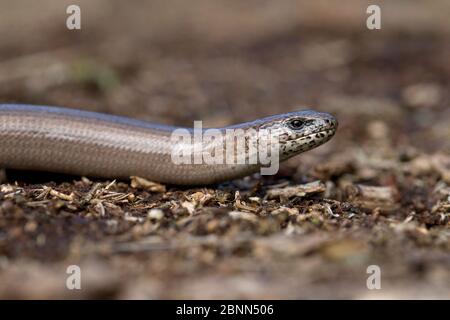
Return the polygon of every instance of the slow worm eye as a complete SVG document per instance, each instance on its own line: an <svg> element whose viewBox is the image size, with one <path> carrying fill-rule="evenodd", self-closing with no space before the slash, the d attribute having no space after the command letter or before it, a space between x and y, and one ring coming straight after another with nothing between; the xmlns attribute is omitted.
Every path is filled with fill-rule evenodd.
<svg viewBox="0 0 450 320"><path fill-rule="evenodd" d="M296 119L289 121L288 124L289 127L294 130L298 130L302 128L305 123L305 122L299 119Z"/></svg>

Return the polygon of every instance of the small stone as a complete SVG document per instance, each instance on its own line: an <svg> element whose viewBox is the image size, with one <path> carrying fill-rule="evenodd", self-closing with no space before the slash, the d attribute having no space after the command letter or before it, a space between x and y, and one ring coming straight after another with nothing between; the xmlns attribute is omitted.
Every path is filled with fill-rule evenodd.
<svg viewBox="0 0 450 320"><path fill-rule="evenodd" d="M373 121L368 124L367 130L369 135L372 139L380 140L387 139L389 136L389 129L385 122L381 121Z"/></svg>
<svg viewBox="0 0 450 320"><path fill-rule="evenodd" d="M439 86L433 83L419 83L407 87L403 90L402 95L405 103L412 107L417 107L415 108L424 107L431 107L437 104L441 99L441 90Z"/></svg>
<svg viewBox="0 0 450 320"><path fill-rule="evenodd" d="M161 220L164 216L164 212L160 209L155 208L150 210L149 210L147 214L148 218L157 220Z"/></svg>

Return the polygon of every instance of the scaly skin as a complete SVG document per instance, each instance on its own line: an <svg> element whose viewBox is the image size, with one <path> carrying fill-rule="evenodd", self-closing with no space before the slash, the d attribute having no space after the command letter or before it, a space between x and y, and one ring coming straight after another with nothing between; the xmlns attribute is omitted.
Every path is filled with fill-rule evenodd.
<svg viewBox="0 0 450 320"><path fill-rule="evenodd" d="M127 118L90 112L61 108L27 105L0 105L0 167L17 169L38 170L88 176L111 178L127 178L133 175L164 183L184 185L201 185L221 182L242 177L258 171L264 165L258 161L256 164L174 164L171 156L174 146L183 149L193 146L181 143L175 144L171 138L171 134L176 127L165 126ZM281 161L316 147L331 139L337 129L337 120L329 114L312 111L299 111L269 117L228 127L216 129L223 134L228 129L256 130L269 129L271 136L280 140L279 157ZM200 152L209 152L216 144L201 143ZM247 139L244 150L232 150L235 156L249 148ZM223 141L215 140L215 143L223 143ZM193 129L185 129L192 133Z"/></svg>

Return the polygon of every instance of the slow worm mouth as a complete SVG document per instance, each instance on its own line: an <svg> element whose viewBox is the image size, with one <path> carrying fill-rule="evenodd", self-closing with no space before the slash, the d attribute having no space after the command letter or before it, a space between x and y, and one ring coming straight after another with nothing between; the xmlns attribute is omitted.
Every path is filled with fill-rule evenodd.
<svg viewBox="0 0 450 320"><path fill-rule="evenodd" d="M324 128L320 129L313 132L304 136L305 137L312 137L318 135L332 136L336 133L337 129L337 126L332 126L334 127ZM319 138L318 136L317 138Z"/></svg>
<svg viewBox="0 0 450 320"><path fill-rule="evenodd" d="M311 133L302 137L303 139L307 139L307 141L314 141L318 142L323 143L329 140L335 135L336 131L337 131L335 126L331 128L318 130Z"/></svg>

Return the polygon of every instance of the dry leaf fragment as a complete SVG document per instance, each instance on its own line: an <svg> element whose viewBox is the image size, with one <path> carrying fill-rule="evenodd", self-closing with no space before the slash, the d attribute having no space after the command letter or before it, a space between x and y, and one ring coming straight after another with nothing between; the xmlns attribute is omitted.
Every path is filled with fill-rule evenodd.
<svg viewBox="0 0 450 320"><path fill-rule="evenodd" d="M260 209L257 207L253 207L246 204L245 202L241 201L241 199L239 191L236 191L235 196L235 208L240 210L244 210L252 212L256 212Z"/></svg>
<svg viewBox="0 0 450 320"><path fill-rule="evenodd" d="M191 202L187 201L185 201L181 203L181 206L187 210L190 215L194 215L193 214L195 211L195 205Z"/></svg>

